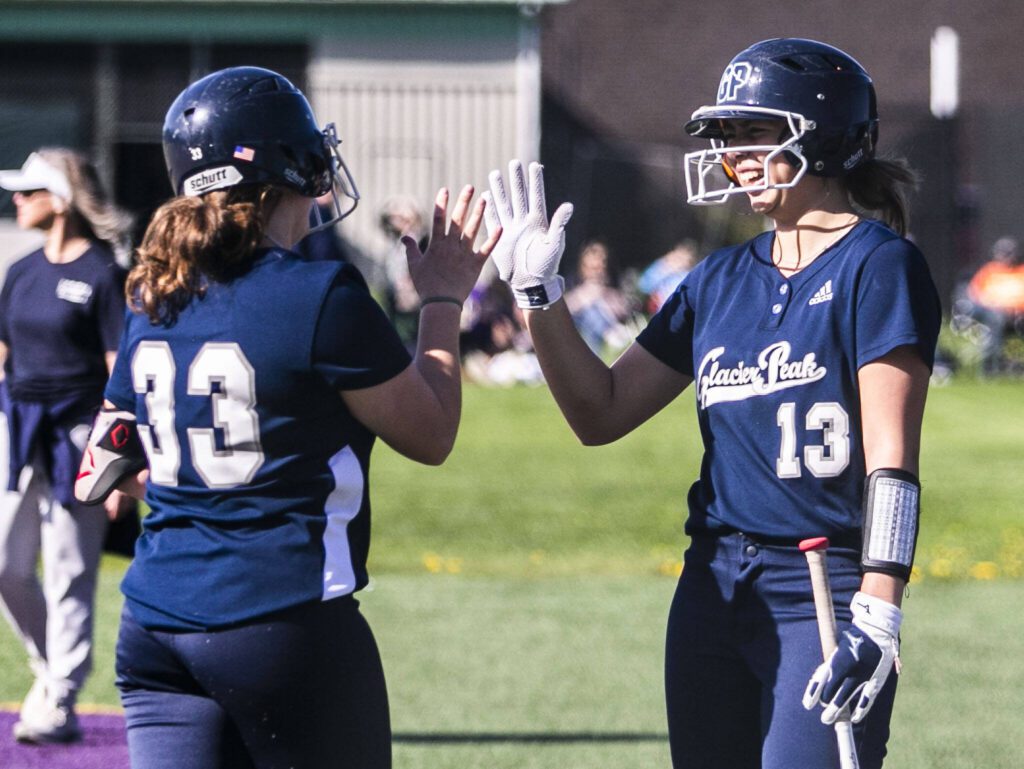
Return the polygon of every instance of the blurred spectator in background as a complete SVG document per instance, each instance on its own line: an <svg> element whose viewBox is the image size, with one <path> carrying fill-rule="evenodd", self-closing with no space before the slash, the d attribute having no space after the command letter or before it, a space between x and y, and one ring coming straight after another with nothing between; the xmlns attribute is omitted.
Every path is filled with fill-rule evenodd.
<svg viewBox="0 0 1024 769"><path fill-rule="evenodd" d="M67 742L80 738L74 707L76 697L91 667L94 598L98 566L109 520L134 510L135 501L117 492L101 507L85 507L73 499L73 486L90 427L103 401L103 391L117 351L125 313L124 270L115 262L115 252L126 254L130 219L110 202L90 161L72 150L53 148L32 153L20 170L0 171L0 186L14 192L18 226L44 232L45 245L11 265L0 295L0 353L6 378L0 389L3 413L0 431L0 539L0 606L26 649L35 680L22 705L13 735L22 742ZM41 585L35 569L41 554L43 578Z"/></svg>
<svg viewBox="0 0 1024 769"><path fill-rule="evenodd" d="M379 226L391 243L384 258L387 283L385 299L385 308L402 341L410 348L415 345L418 331L420 300L409 274L405 247L401 244L401 238L407 235L418 241L421 249L425 249L427 232L423 216L416 200L411 195L394 195L383 203L379 215Z"/></svg>
<svg viewBox="0 0 1024 769"><path fill-rule="evenodd" d="M1001 237L993 245L991 258L974 273L954 305L954 320L959 316L961 325L966 319L981 325L980 333L975 334L982 358L983 374L999 373L1007 333L1024 333L1024 264L1022 264L1018 241L1011 237Z"/></svg>
<svg viewBox="0 0 1024 769"><path fill-rule="evenodd" d="M626 294L618 286L611 269L609 249L601 240L591 240L584 244L578 260L576 278L573 286L565 294L566 303L578 330L591 349L600 354L608 348L614 351L623 349L634 340L631 329L626 323L633 315L633 307Z"/></svg>
<svg viewBox="0 0 1024 769"><path fill-rule="evenodd" d="M650 264L641 274L636 287L645 297L644 311L651 316L657 312L682 280L697 263L697 242L692 239L685 239L676 245L669 251Z"/></svg>
<svg viewBox="0 0 1024 769"><path fill-rule="evenodd" d="M477 384L507 387L519 384L541 384L543 377L520 311L516 306L509 288L493 271L489 280L482 281L471 293L463 319L463 332L460 339L463 370L467 379Z"/></svg>

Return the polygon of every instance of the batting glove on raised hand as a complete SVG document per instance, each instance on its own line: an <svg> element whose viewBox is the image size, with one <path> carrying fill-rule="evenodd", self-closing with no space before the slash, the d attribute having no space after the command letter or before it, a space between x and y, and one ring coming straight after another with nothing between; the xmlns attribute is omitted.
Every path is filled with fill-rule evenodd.
<svg viewBox="0 0 1024 769"><path fill-rule="evenodd" d="M852 600L853 626L842 633L837 647L828 660L818 667L810 679L803 698L803 706L809 710L819 703L825 707L820 719L826 724L833 724L845 708L851 708L850 719L855 724L865 717L885 683L899 654L898 634L902 619L902 611L893 604L862 592L857 592Z"/></svg>
<svg viewBox="0 0 1024 769"><path fill-rule="evenodd" d="M500 226L503 232L491 255L498 269L499 276L510 285L518 306L525 309L543 309L557 301L563 293L564 281L557 271L565 246L565 227L573 211L572 205L566 202L557 209L549 224L546 209L543 167L534 161L529 167L529 188L526 183L521 162L513 159L509 164L509 180L511 196L507 193L500 171L496 170L489 175L490 193L486 193L485 224L490 235Z"/></svg>

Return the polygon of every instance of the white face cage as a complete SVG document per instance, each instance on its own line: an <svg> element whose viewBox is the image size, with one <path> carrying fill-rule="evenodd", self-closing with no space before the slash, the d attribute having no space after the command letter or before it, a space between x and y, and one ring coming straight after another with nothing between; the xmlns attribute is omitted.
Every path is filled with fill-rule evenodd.
<svg viewBox="0 0 1024 769"><path fill-rule="evenodd" d="M807 132L815 129L816 124L797 113L762 107L743 106L735 108L747 119L767 118L784 120L788 126L790 137L784 143L772 145L727 146L722 139L711 139L711 148L684 154L684 163L687 191L687 202L692 205L716 205L725 203L731 195L764 191L770 189L786 189L794 187L803 177L808 167L808 161L803 155L799 142ZM762 183L750 186L741 186L730 180L724 171L722 159L726 153L764 153ZM789 152L799 163L796 174L791 181L783 183L772 182L769 171L770 162L782 152ZM702 107L693 113L691 120L740 119L718 117L724 108L717 107ZM715 188L709 190L709 182L719 182ZM723 181L729 185L722 187Z"/></svg>
<svg viewBox="0 0 1024 769"><path fill-rule="evenodd" d="M324 137L332 159L331 213L329 218L325 220L318 205L313 207L316 224L310 228L308 234L320 231L332 226L352 213L358 205L360 196L352 175L340 153L339 146L341 142L334 123L328 123L324 129ZM350 203L343 211L342 207L342 198L347 198Z"/></svg>

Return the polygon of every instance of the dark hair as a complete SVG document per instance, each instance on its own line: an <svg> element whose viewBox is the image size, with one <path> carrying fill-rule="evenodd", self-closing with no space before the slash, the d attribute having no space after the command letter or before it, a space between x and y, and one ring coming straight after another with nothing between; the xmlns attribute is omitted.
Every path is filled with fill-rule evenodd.
<svg viewBox="0 0 1024 769"><path fill-rule="evenodd" d="M146 314L154 324L173 323L182 309L195 297L204 295L208 281L225 282L244 274L251 267L253 255L263 238L266 219L280 199L281 190L267 185L240 185L227 190L210 192L200 197L175 197L160 207L154 214L137 253L137 263L127 277L126 292L128 303L134 312Z"/></svg>
<svg viewBox="0 0 1024 769"><path fill-rule="evenodd" d="M850 199L854 206L864 212L878 214L879 218L900 235L906 235L909 229L909 206L906 193L916 187L918 178L916 172L901 158L871 158L854 169L843 179Z"/></svg>

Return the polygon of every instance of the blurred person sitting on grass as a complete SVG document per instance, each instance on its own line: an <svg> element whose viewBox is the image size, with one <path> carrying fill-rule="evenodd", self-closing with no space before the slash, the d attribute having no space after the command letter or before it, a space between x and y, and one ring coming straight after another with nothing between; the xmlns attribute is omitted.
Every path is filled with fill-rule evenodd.
<svg viewBox="0 0 1024 769"><path fill-rule="evenodd" d="M986 331L981 340L983 372L987 374L998 373L1001 369L1005 340L1008 333L1024 333L1024 270L1018 241L1012 237L1004 236L993 244L991 258L976 271L966 286L967 312L969 316L983 325Z"/></svg>
<svg viewBox="0 0 1024 769"><path fill-rule="evenodd" d="M463 320L464 329L460 341L463 369L467 379L477 384L488 386L509 387L520 384L537 385L544 381L523 321L522 313L516 305L508 288L495 272L490 279L480 281L471 294Z"/></svg>
<svg viewBox="0 0 1024 769"><path fill-rule="evenodd" d="M426 247L426 229L424 220L417 201L411 195L401 194L387 198L380 208L378 222L381 232L388 238L389 246L383 257L386 280L385 295L385 308L401 339L409 349L415 348L419 321L420 298L409 272L403 239L409 237L416 241L422 249Z"/></svg>
<svg viewBox="0 0 1024 769"><path fill-rule="evenodd" d="M637 283L637 288L646 298L644 310L650 315L658 311L667 299L698 261L697 244L694 239L687 239L677 244L669 251L650 264L641 274Z"/></svg>
<svg viewBox="0 0 1024 769"><path fill-rule="evenodd" d="M4 612L26 649L35 680L22 705L13 735L21 742L67 742L80 738L74 703L92 664L94 599L100 555L109 521L134 509L135 501L119 493L109 497L104 508L86 507L73 498L73 485L91 423L102 403L104 386L114 361L123 324L125 272L114 257L127 252L128 217L111 203L92 164L81 154L64 148L47 148L31 154L20 170L0 171L0 186L14 192L18 226L44 232L45 244L10 266L0 295L0 349L5 377L0 387L3 410L0 427L0 475L5 491L0 492L0 599ZM41 555L43 583L36 576L37 559Z"/></svg>
<svg viewBox="0 0 1024 769"><path fill-rule="evenodd" d="M608 246L601 240L591 240L584 245L579 255L575 284L565 292L565 301L577 328L591 349L600 354L608 348L615 352L621 350L633 340L629 327L625 323L632 315L632 307L627 296L618 286L612 271Z"/></svg>

